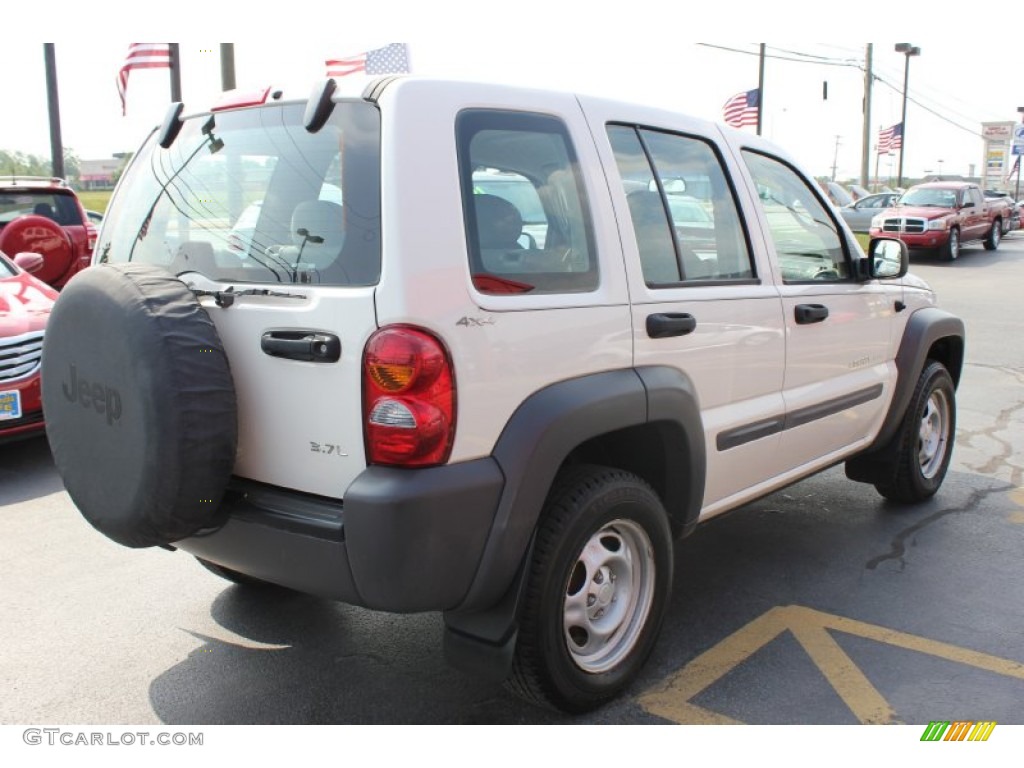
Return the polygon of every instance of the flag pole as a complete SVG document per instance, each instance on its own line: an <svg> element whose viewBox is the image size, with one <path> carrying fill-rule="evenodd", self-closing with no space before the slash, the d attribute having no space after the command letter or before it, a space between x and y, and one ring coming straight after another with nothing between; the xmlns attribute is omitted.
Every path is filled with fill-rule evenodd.
<svg viewBox="0 0 1024 768"><path fill-rule="evenodd" d="M758 92L758 106L756 132L759 137L762 133L762 122L764 111L764 81L766 45L762 42L759 47L759 69Z"/></svg>
<svg viewBox="0 0 1024 768"><path fill-rule="evenodd" d="M169 43L170 83L170 98L171 102L182 102L182 95L180 69L180 52L178 43Z"/></svg>
<svg viewBox="0 0 1024 768"><path fill-rule="evenodd" d="M875 152L876 158L874 174L874 188L871 190L877 192L880 185L879 169L880 161L880 153L878 150L879 148L876 144L875 148Z"/></svg>
<svg viewBox="0 0 1024 768"><path fill-rule="evenodd" d="M65 174L64 158L61 131L54 43L44 43L45 70L50 130L51 156L51 168L53 177L64 178Z"/></svg>

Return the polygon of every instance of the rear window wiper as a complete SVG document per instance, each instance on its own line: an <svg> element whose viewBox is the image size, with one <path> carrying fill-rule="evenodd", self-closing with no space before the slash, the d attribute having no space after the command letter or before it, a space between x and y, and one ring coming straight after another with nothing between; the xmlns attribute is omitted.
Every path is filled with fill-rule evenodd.
<svg viewBox="0 0 1024 768"><path fill-rule="evenodd" d="M236 291L234 286L230 286L224 291L211 291L199 289L189 286L196 297L211 296L218 307L226 309L233 305L235 298L242 296L265 296L298 299L306 299L307 295L290 293L265 289L248 289Z"/></svg>

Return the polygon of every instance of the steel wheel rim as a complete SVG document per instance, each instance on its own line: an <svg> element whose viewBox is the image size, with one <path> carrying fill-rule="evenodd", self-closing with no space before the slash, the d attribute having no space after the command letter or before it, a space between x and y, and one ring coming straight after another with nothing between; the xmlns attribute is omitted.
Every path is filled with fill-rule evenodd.
<svg viewBox="0 0 1024 768"><path fill-rule="evenodd" d="M938 473L944 461L949 440L950 420L950 404L946 393L940 390L935 390L930 394L921 419L918 441L918 458L922 476L927 479L933 479Z"/></svg>
<svg viewBox="0 0 1024 768"><path fill-rule="evenodd" d="M953 259L958 258L959 248L959 238L958 231L954 229L950 234L950 252Z"/></svg>
<svg viewBox="0 0 1024 768"><path fill-rule="evenodd" d="M634 521L618 519L603 526L590 537L578 555L571 569L564 592L563 615L563 635L569 655L577 667L586 672L596 674L612 669L631 653L640 638L653 602L655 587L655 568L653 547L646 531Z"/></svg>

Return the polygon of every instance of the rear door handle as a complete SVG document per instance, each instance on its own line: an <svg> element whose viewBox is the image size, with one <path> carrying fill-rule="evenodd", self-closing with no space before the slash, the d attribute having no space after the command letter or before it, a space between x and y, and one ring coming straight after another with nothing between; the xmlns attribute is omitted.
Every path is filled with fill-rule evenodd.
<svg viewBox="0 0 1024 768"><path fill-rule="evenodd" d="M802 304L796 306L795 311L796 324L811 324L824 321L828 316L829 312L826 306L819 304Z"/></svg>
<svg viewBox="0 0 1024 768"><path fill-rule="evenodd" d="M339 360L341 351L340 339L335 335L311 331L272 331L264 333L261 338L261 350L271 356L297 360L324 363L331 363Z"/></svg>
<svg viewBox="0 0 1024 768"><path fill-rule="evenodd" d="M646 320L646 330L649 338L662 338L687 335L696 329L696 319L688 313L656 313L648 316Z"/></svg>

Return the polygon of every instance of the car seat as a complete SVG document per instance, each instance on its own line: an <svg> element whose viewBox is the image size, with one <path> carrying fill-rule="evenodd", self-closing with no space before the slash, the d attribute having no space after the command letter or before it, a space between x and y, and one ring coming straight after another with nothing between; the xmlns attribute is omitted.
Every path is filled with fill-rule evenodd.
<svg viewBox="0 0 1024 768"><path fill-rule="evenodd" d="M473 195L476 217L480 250L522 250L519 240L522 235L523 219L517 207L500 196L486 194Z"/></svg>

